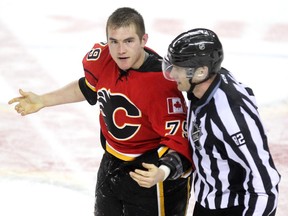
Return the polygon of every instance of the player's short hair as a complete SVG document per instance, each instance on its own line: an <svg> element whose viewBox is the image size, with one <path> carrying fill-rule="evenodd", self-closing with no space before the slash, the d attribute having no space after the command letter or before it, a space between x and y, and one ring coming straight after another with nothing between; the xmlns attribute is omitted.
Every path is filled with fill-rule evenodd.
<svg viewBox="0 0 288 216"><path fill-rule="evenodd" d="M115 10L109 17L107 21L106 28L106 36L108 36L108 27L111 28L111 27L116 29L122 27L127 27L131 25L133 23L136 29L136 33L139 37L140 41L145 33L145 27L144 20L142 16L139 12L132 8L127 7L123 7Z"/></svg>

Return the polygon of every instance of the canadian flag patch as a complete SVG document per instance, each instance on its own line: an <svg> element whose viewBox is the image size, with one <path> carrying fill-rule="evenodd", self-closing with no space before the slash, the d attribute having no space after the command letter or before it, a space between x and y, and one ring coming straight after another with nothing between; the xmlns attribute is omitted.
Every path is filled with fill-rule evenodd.
<svg viewBox="0 0 288 216"><path fill-rule="evenodd" d="M170 114L180 113L184 113L183 107L181 101L181 99L177 97L172 97L174 98L167 98L167 102L168 112Z"/></svg>

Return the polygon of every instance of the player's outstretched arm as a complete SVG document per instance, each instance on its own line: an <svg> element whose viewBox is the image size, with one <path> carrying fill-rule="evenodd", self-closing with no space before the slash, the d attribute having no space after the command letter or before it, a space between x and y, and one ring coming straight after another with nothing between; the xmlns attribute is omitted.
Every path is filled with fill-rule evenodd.
<svg viewBox="0 0 288 216"><path fill-rule="evenodd" d="M79 87L78 82L79 81L75 81L59 89L46 94L40 95L36 94L32 92L26 92L21 89L19 90L20 96L12 99L7 103L10 104L17 103L15 106L15 110L20 114L23 116L37 112L41 109L45 107L53 106L63 104L82 101L85 100L85 99Z"/></svg>

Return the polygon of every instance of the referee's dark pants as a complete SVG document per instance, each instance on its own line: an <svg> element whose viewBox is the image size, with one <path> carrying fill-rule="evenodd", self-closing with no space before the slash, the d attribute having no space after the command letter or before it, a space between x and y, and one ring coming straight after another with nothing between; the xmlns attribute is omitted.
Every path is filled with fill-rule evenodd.
<svg viewBox="0 0 288 216"><path fill-rule="evenodd" d="M94 213L95 216L173 216L185 216L188 208L188 202L190 195L191 177L187 178L183 178L173 181L164 181L160 190L155 186L148 188L141 187L129 176L129 172L131 169L135 169L135 162L130 163L124 162L107 153L105 153L100 164L97 177L96 194ZM151 161L150 155L142 159L145 161L150 160L149 162L158 161L158 158L155 158ZM142 160L138 161L140 165Z"/></svg>
<svg viewBox="0 0 288 216"><path fill-rule="evenodd" d="M197 202L196 201L193 213L193 216L243 216L244 206L237 206L223 209L219 209L213 210L207 209L203 207ZM274 210L274 212L268 215L271 216L275 216L276 210ZM269 216L267 215L261 215L264 216Z"/></svg>

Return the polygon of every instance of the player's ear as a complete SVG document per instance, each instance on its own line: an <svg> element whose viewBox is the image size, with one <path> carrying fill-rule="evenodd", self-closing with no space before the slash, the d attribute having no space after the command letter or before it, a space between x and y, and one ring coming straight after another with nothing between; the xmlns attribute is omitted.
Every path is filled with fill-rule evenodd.
<svg viewBox="0 0 288 216"><path fill-rule="evenodd" d="M148 40L148 34L144 34L142 38L142 46L144 47L146 44Z"/></svg>

